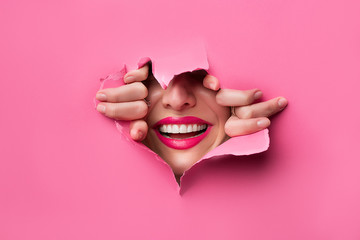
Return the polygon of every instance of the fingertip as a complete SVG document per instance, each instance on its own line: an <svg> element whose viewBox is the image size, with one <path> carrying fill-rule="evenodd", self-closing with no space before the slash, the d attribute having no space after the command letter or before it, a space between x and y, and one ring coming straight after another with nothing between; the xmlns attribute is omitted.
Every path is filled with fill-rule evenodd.
<svg viewBox="0 0 360 240"><path fill-rule="evenodd" d="M257 89L256 89L254 94L254 98L255 100L260 99L263 95L262 91L261 91Z"/></svg>
<svg viewBox="0 0 360 240"><path fill-rule="evenodd" d="M124 82L127 83L131 83L135 81L135 76L132 75L134 71L130 71L132 72L128 72L124 77Z"/></svg>
<svg viewBox="0 0 360 240"><path fill-rule="evenodd" d="M220 84L217 78L211 75L206 75L203 81L204 88L205 87L214 91L215 91L219 90L220 86Z"/></svg>
<svg viewBox="0 0 360 240"><path fill-rule="evenodd" d="M143 71L147 73L149 72L149 63L146 64L138 69L139 70Z"/></svg>
<svg viewBox="0 0 360 240"><path fill-rule="evenodd" d="M131 129L130 131L130 135L133 140L136 141L137 141L138 134L136 133L138 132L137 129Z"/></svg>
<svg viewBox="0 0 360 240"><path fill-rule="evenodd" d="M106 110L106 106L102 104L98 104L96 108L98 112L105 114Z"/></svg>
<svg viewBox="0 0 360 240"><path fill-rule="evenodd" d="M149 66L147 65L144 66L136 70L131 71L125 74L124 78L124 82L127 83L138 82L146 80L148 78Z"/></svg>
<svg viewBox="0 0 360 240"><path fill-rule="evenodd" d="M147 79L149 74L149 64L147 64L137 70L139 75L138 76L139 81L143 81Z"/></svg>
<svg viewBox="0 0 360 240"><path fill-rule="evenodd" d="M238 118L234 116L231 116L226 122L224 126L224 130L227 136L228 135L230 137L234 137L236 136L236 132L235 130L237 129L236 124L236 122Z"/></svg>
<svg viewBox="0 0 360 240"><path fill-rule="evenodd" d="M269 119L267 118L262 118L258 120L257 121L257 125L260 129L264 129L268 127L270 124L271 123Z"/></svg>
<svg viewBox="0 0 360 240"><path fill-rule="evenodd" d="M146 137L148 129L148 127L145 121L143 120L134 120L136 121L132 121L130 125L130 134L131 138L135 141L143 141Z"/></svg>
<svg viewBox="0 0 360 240"><path fill-rule="evenodd" d="M226 122L224 128L224 130L227 136L232 137L236 136L234 135L232 130L231 125L230 123Z"/></svg>
<svg viewBox="0 0 360 240"><path fill-rule="evenodd" d="M277 102L280 109L282 109L286 107L288 103L287 99L283 97L280 97Z"/></svg>
<svg viewBox="0 0 360 240"><path fill-rule="evenodd" d="M106 101L107 99L107 95L106 97L105 93L102 92L98 92L96 95L96 99L100 101Z"/></svg>
<svg viewBox="0 0 360 240"><path fill-rule="evenodd" d="M144 138L144 133L142 131L138 130L137 133L136 138L137 136L137 141L142 141Z"/></svg>
<svg viewBox="0 0 360 240"><path fill-rule="evenodd" d="M144 133L141 131L137 129L131 129L130 134L131 138L135 141L142 141L144 137Z"/></svg>

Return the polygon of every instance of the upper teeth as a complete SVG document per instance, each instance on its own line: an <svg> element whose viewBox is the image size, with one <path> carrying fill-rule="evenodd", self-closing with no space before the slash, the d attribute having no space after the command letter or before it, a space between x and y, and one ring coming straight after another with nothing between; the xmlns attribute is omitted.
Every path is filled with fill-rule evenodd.
<svg viewBox="0 0 360 240"><path fill-rule="evenodd" d="M207 126L207 124L179 124L181 125L174 124L170 124L168 125L161 125L159 128L160 132L167 133L185 133L196 132L205 129Z"/></svg>

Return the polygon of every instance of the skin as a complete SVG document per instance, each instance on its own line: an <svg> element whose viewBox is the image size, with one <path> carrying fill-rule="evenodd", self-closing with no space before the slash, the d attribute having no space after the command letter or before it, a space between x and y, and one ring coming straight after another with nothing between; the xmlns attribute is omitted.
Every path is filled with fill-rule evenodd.
<svg viewBox="0 0 360 240"><path fill-rule="evenodd" d="M149 93L147 99L150 103L149 112L145 119L149 127L147 135L143 143L164 159L170 166L176 175L180 176L209 151L223 143L228 137L225 132L224 127L231 114L229 107L217 104L216 99L216 92L204 87L202 81L206 75L206 71L196 71L198 72L185 73L175 76L166 90L162 89L155 79L148 86ZM153 126L159 121L167 117L183 117L185 116L195 116L211 124L212 125L208 135L198 144L191 148L179 150L166 146L157 136L155 132L157 131Z"/></svg>
<svg viewBox="0 0 360 240"><path fill-rule="evenodd" d="M126 85L116 88L101 89L95 96L100 102L97 106L98 111L108 117L118 120L126 120L131 121L130 128L130 135L134 141L141 141L151 149L157 153L170 165L176 176L180 176L205 154L212 149L219 145L229 137L251 134L269 127L270 123L269 117L283 110L287 104L287 99L279 97L263 102L255 102L262 97L262 93L259 89L245 90L221 89L219 81L216 77L202 73L186 75L182 74L175 77L166 90L162 89L151 74L149 74L149 65L127 73L123 78ZM193 148L182 150L176 150L165 146L155 135L152 125L159 120L169 116L196 116L215 124L207 137ZM197 78L194 85L194 79L187 81L192 78Z"/></svg>

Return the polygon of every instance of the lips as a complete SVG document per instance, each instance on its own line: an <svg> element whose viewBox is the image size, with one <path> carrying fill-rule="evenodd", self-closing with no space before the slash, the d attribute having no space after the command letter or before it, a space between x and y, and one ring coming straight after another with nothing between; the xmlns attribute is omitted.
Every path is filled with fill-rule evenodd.
<svg viewBox="0 0 360 240"><path fill-rule="evenodd" d="M157 136L163 144L171 148L182 150L192 148L203 140L211 130L211 124L199 118L191 116L185 117L168 117L161 120L155 124L153 128Z"/></svg>

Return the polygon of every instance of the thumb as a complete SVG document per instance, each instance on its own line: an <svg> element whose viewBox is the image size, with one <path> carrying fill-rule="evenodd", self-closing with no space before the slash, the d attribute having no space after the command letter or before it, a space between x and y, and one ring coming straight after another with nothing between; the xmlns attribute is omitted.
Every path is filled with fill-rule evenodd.
<svg viewBox="0 0 360 240"><path fill-rule="evenodd" d="M133 120L135 121L131 121L130 126L130 134L131 138L135 141L143 141L146 137L148 131L148 127L147 123L143 120Z"/></svg>

